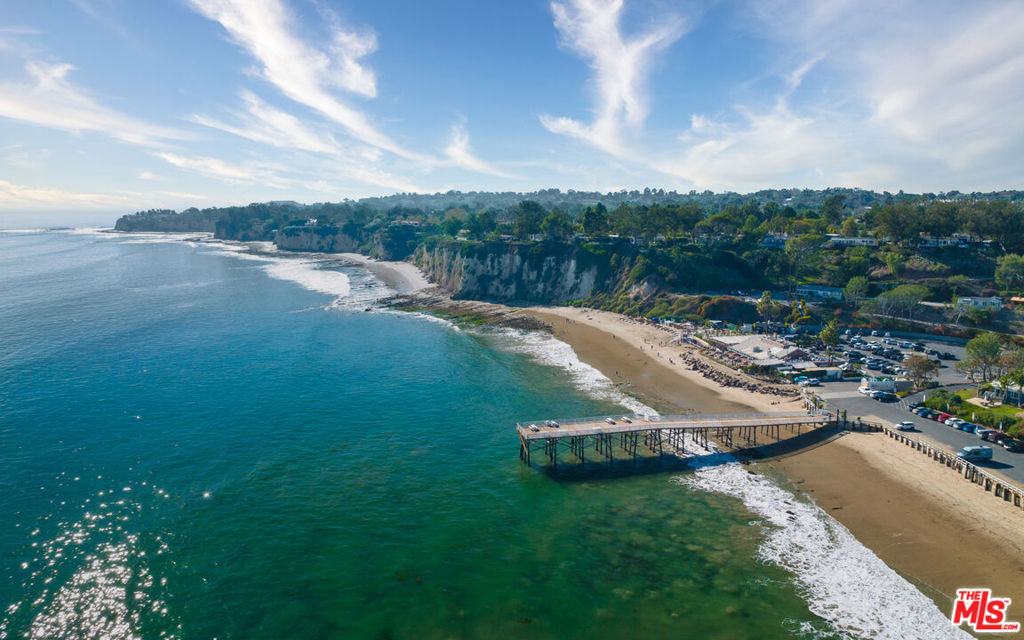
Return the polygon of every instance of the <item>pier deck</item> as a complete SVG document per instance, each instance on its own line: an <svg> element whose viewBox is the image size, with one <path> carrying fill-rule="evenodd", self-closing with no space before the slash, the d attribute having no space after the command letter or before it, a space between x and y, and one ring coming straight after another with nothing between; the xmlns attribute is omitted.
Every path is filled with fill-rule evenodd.
<svg viewBox="0 0 1024 640"><path fill-rule="evenodd" d="M564 420L546 420L518 423L516 427L520 442L520 459L532 467L531 455L535 448L542 448L551 465L558 466L558 449L567 447L571 455L580 463L586 462L586 450L592 448L595 461L613 462L616 445L627 455L637 459L640 442L652 454L661 456L668 452L686 453L687 437L693 448L707 449L709 440L713 440L727 447L735 447L737 442L746 447L757 446L768 442L781 440L783 428L794 435L835 422L839 418L821 410L748 414L669 416L618 415Z"/></svg>

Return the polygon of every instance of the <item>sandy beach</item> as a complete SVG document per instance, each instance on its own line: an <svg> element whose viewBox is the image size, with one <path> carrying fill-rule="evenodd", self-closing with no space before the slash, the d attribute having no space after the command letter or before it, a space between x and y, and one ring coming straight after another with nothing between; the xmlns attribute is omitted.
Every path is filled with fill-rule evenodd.
<svg viewBox="0 0 1024 640"><path fill-rule="evenodd" d="M410 263L390 261L379 261L369 257L354 253L341 253L337 254L327 254L333 257L340 258L348 262L365 267L391 288L401 294L412 294L433 286L419 269Z"/></svg>
<svg viewBox="0 0 1024 640"><path fill-rule="evenodd" d="M1024 620L1024 540L1018 535L1024 525L1024 512L1009 506L919 453L880 434L844 433L814 446L754 465L791 489L810 497L888 564L918 586L948 614L957 587L988 586L999 596L1013 598L1009 620ZM480 301L442 301L445 310L508 321L524 316L543 322L557 338L571 345L581 360L595 367L621 387L664 413L723 413L789 410L802 407L793 387L779 387L779 394L755 393L736 386L723 386L686 364L699 356L694 347L673 340L674 334L645 323L634 322L618 314L573 307L532 306L513 307Z"/></svg>

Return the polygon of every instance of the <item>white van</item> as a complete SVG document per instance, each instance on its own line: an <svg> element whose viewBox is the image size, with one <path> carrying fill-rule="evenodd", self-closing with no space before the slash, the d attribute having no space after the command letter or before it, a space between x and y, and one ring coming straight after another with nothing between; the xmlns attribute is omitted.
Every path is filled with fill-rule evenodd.
<svg viewBox="0 0 1024 640"><path fill-rule="evenodd" d="M987 446L966 446L960 450L957 454L958 457L967 461L975 461L988 460L992 459L993 452L991 447Z"/></svg>

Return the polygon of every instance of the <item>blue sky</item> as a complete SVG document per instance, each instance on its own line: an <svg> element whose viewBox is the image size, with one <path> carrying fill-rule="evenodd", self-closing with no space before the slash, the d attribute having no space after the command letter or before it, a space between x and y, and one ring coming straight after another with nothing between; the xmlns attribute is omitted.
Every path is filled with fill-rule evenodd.
<svg viewBox="0 0 1024 640"><path fill-rule="evenodd" d="M284 0L7 0L0 21L0 221L74 211L106 215L154 207L185 208L284 199L314 202L406 191L663 188L749 191L767 187L856 186L884 190L930 191L1020 188L1024 166L1024 3L881 0L519 0L515 2Z"/></svg>

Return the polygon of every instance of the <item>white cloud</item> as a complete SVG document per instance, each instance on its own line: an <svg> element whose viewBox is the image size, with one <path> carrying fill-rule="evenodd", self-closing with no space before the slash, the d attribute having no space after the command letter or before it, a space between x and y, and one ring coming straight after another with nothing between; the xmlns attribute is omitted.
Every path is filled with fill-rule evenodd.
<svg viewBox="0 0 1024 640"><path fill-rule="evenodd" d="M1010 185L1007 166L1024 140L1024 26L1024 14L1019 3L982 0L966 3L949 0L829 0L750 0L750 10L757 17L756 30L779 44L779 57L812 57L828 70L832 104L826 104L823 95L804 96L803 110L832 110L817 119L823 127L834 121L837 134L840 126L855 134L847 137L843 152L865 156L865 167L841 175L880 179L910 189L935 190L969 183L984 189ZM863 140L874 141L870 150Z"/></svg>
<svg viewBox="0 0 1024 640"><path fill-rule="evenodd" d="M343 127L356 139L409 159L426 160L417 154L406 150L377 129L362 112L353 108L331 93L330 88L339 88L368 98L377 95L374 73L360 63L360 59L376 48L376 38L371 34L362 34L333 27L332 42L326 52L308 44L293 32L291 16L280 0L190 0L191 5L204 16L221 24L237 44L247 50L262 66L259 74L289 98L314 110Z"/></svg>
<svg viewBox="0 0 1024 640"><path fill-rule="evenodd" d="M341 152L341 147L331 135L309 129L304 123L294 116L269 105L249 91L242 91L240 96L245 106L245 112L233 114L243 122L241 126L230 125L216 119L201 115L194 115L189 118L199 124L224 131L257 142L280 148L294 148L312 152L336 154Z"/></svg>
<svg viewBox="0 0 1024 640"><path fill-rule="evenodd" d="M219 178L231 182L238 182L259 184L275 188L287 188L293 181L279 176L276 168L253 164L241 165L227 162L217 158L206 156L197 156L189 157L171 153L161 152L154 155L177 167L209 177Z"/></svg>
<svg viewBox="0 0 1024 640"><path fill-rule="evenodd" d="M498 177L513 178L514 176L477 157L472 151L468 131L463 123L457 123L451 128L449 145L445 148L445 155L454 162L456 166L477 172Z"/></svg>
<svg viewBox="0 0 1024 640"><path fill-rule="evenodd" d="M647 116L648 108L644 86L654 53L676 41L684 32L681 20L674 16L658 16L655 21L661 26L631 38L624 36L620 26L624 0L570 0L568 4L552 3L551 8L564 45L587 61L594 73L595 115L593 121L588 124L566 117L541 116L541 122L551 132L577 138L609 153L618 154L623 152L622 130L624 126L639 127Z"/></svg>
<svg viewBox="0 0 1024 640"><path fill-rule="evenodd" d="M156 180L160 178L159 176L151 172L147 171L142 171L138 173L138 179L149 180Z"/></svg>
<svg viewBox="0 0 1024 640"><path fill-rule="evenodd" d="M782 100L774 108L764 113L756 113L740 109L742 120L738 123L714 121L702 116L693 116L691 129L679 138L686 146L681 155L660 163L657 169L692 182L697 188L728 189L746 191L779 186L799 176L803 185L817 184L823 177L818 171L849 161L838 152L840 140L834 139L832 132L812 118L794 115Z"/></svg>
<svg viewBox="0 0 1024 640"><path fill-rule="evenodd" d="M95 193L76 193L53 188L39 188L16 184L0 179L0 210L51 209L69 208L106 209L131 205L135 201L124 196Z"/></svg>
<svg viewBox="0 0 1024 640"><path fill-rule="evenodd" d="M162 146L167 140L184 140L190 137L186 133L173 129L154 125L102 105L86 93L69 82L68 75L75 68L70 64L47 64L39 62L29 62L26 69L34 82L28 84L0 83L0 116L61 130L75 132L100 132L125 142L145 146Z"/></svg>

